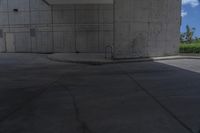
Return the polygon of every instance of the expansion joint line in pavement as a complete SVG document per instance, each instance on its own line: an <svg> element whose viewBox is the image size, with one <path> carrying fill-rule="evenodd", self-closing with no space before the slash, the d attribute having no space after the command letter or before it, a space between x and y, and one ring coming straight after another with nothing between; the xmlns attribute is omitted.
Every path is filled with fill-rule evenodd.
<svg viewBox="0 0 200 133"><path fill-rule="evenodd" d="M120 69L123 73L124 71L124 74L128 76L131 80L135 82L137 86L149 96L162 108L172 117L181 125L188 131L191 133L194 133L194 131L186 124L181 120L169 109L156 98L156 96L155 96L147 89L140 84L142 83L140 83L135 79L134 74L130 74L126 71L124 70L119 66Z"/></svg>
<svg viewBox="0 0 200 133"><path fill-rule="evenodd" d="M76 97L72 92L70 88L65 85L61 84L58 85L60 85L67 90L67 91L72 99L73 105L75 111L76 117L77 122L80 124L80 127L82 131L81 133L93 133L89 128L87 124L86 125L86 121L85 123L81 118L80 114L80 110L77 104L77 100Z"/></svg>
<svg viewBox="0 0 200 133"><path fill-rule="evenodd" d="M5 116L0 118L0 123L4 122L4 121L14 114L26 107L30 103L41 96L43 94L48 91L51 86L55 84L55 83L61 79L62 79L65 74L62 74L61 76L54 81L48 84L43 88L45 89L41 89L41 90L36 93L38 94L35 94L35 95L31 97L23 103L17 107L12 111L11 111L6 115Z"/></svg>

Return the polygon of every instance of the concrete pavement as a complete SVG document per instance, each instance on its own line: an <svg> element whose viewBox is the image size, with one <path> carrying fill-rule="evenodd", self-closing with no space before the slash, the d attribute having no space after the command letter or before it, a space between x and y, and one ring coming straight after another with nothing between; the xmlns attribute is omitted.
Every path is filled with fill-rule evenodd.
<svg viewBox="0 0 200 133"><path fill-rule="evenodd" d="M48 60L46 56L42 55L26 54L0 54L0 133L148 133L198 133L200 129L200 86L200 68L200 60L185 59L179 60L169 60L153 62L147 62L101 65L93 66L80 64L60 63Z"/></svg>

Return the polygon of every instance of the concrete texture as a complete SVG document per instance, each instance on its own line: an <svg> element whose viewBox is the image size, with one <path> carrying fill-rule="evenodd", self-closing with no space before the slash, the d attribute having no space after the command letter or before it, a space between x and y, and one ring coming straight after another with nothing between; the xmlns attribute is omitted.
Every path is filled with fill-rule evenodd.
<svg viewBox="0 0 200 133"><path fill-rule="evenodd" d="M0 52L18 52L49 53L56 52L73 53L77 52L86 53L104 53L107 46L112 47L112 53L115 58L126 58L154 56L174 55L178 53L180 20L181 12L181 0L166 0L162 1L158 0L117 0L105 2L101 0L90 1L92 0L78 1L70 0L66 2L61 0L35 0L1 0L0 7ZM49 6L46 2L49 2Z"/></svg>
<svg viewBox="0 0 200 133"><path fill-rule="evenodd" d="M115 38L114 45L115 49L114 56L117 58L122 58L143 57L156 56L173 55L178 54L179 46L180 17L181 5L181 0L162 0L164 1L156 0L115 0L114 9L115 14L114 18L115 30L114 34Z"/></svg>
<svg viewBox="0 0 200 133"><path fill-rule="evenodd" d="M52 4L57 4L55 5L62 4L60 5L65 4L113 4L113 0L45 0L47 3Z"/></svg>
<svg viewBox="0 0 200 133"><path fill-rule="evenodd" d="M151 133L198 133L200 129L199 124L199 119L200 111L199 104L200 93L199 89L200 71L200 61L191 59L136 63L94 66L86 65L53 62L48 60L45 55L23 54L0 54L0 71L1 75L0 82L1 85L0 90L0 132L5 133L14 133L18 132L23 133L78 133L82 132L87 133Z"/></svg>
<svg viewBox="0 0 200 133"><path fill-rule="evenodd" d="M0 7L0 32L2 36L0 38L0 52L31 52L35 53L68 52L86 52L101 53L105 51L105 45L113 43L113 4L78 4L56 5L47 5L44 1L40 0L1 0Z"/></svg>

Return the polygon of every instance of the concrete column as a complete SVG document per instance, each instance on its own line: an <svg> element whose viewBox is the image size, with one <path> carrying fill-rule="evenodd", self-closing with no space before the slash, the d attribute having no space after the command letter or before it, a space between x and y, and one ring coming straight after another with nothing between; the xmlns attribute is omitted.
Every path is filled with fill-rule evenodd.
<svg viewBox="0 0 200 133"><path fill-rule="evenodd" d="M156 56L173 55L178 53L179 39L180 22L181 10L181 0L115 0L114 3L115 13L114 20L115 26L114 53L114 58L126 58L141 57Z"/></svg>

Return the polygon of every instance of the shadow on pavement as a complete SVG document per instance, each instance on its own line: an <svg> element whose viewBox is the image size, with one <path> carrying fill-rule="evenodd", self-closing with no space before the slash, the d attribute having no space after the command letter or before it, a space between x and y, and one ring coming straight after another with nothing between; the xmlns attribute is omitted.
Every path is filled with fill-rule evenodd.
<svg viewBox="0 0 200 133"><path fill-rule="evenodd" d="M163 62L147 62L94 66L75 64L53 63L43 64L42 70L39 66L39 64L30 66L31 65L20 67L10 63L6 68L0 67L0 76L0 132L5 133L95 133L131 133L135 132L140 133L198 133L200 126L200 74L192 71L169 65L166 65L170 62L161 61ZM193 60L194 65L200 66L200 61ZM179 60L176 66L181 65ZM186 62L192 60L181 60Z"/></svg>

